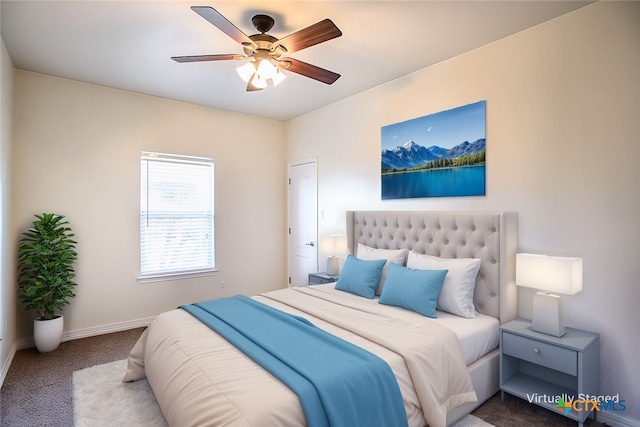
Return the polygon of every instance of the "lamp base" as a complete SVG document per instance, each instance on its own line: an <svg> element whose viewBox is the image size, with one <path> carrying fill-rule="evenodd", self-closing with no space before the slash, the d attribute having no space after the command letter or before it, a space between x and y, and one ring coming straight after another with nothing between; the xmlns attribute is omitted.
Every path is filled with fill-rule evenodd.
<svg viewBox="0 0 640 427"><path fill-rule="evenodd" d="M537 292L534 296L533 305L532 330L554 336L561 337L565 334L565 330L563 318L562 297L546 292Z"/></svg>
<svg viewBox="0 0 640 427"><path fill-rule="evenodd" d="M333 276L338 276L339 272L339 257L337 256L329 256L327 259L327 274Z"/></svg>

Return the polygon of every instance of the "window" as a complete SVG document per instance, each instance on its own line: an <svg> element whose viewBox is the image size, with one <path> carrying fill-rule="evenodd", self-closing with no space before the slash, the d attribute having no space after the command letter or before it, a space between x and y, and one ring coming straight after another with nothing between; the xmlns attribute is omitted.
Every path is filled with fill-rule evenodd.
<svg viewBox="0 0 640 427"><path fill-rule="evenodd" d="M213 272L215 267L214 258L214 163L212 159L206 158L146 152L141 153L140 226L141 262L140 281L151 281L186 276L200 275Z"/></svg>

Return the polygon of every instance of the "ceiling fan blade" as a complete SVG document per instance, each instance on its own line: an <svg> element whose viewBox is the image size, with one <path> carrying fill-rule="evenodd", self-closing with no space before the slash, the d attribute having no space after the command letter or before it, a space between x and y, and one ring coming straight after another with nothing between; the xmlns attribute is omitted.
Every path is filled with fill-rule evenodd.
<svg viewBox="0 0 640 427"><path fill-rule="evenodd" d="M342 32L337 27L329 18L298 31L287 36L274 43L272 50L278 46L283 46L289 53L299 51L309 47L332 39L341 36Z"/></svg>
<svg viewBox="0 0 640 427"><path fill-rule="evenodd" d="M237 42L241 44L253 44L253 41L243 32L212 7L206 6L192 6L191 9Z"/></svg>
<svg viewBox="0 0 640 427"><path fill-rule="evenodd" d="M184 56L180 56L170 57L175 61L181 63L199 62L208 61L231 60L244 59L245 56L237 54L215 54L213 55L206 55Z"/></svg>
<svg viewBox="0 0 640 427"><path fill-rule="evenodd" d="M333 72L292 58L284 58L281 63L285 63L281 68L316 80L330 85L334 83L341 75ZM290 63L287 67L286 63Z"/></svg>

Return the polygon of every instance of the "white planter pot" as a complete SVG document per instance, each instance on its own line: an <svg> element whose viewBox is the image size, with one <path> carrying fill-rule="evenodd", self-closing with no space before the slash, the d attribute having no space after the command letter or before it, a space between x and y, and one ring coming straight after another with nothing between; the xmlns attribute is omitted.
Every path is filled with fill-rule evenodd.
<svg viewBox="0 0 640 427"><path fill-rule="evenodd" d="M63 330L63 316L60 315L50 320L42 320L38 319L34 320L34 339L36 347L38 351L44 353L53 351L57 349L61 341Z"/></svg>

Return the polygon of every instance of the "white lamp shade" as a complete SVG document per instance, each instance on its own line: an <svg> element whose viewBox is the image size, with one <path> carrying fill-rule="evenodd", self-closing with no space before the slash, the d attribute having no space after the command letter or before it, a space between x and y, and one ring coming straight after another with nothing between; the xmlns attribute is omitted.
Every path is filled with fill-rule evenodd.
<svg viewBox="0 0 640 427"><path fill-rule="evenodd" d="M279 70L281 69L276 69L276 71L271 78L274 86L276 86L282 82L286 77L286 75Z"/></svg>
<svg viewBox="0 0 640 427"><path fill-rule="evenodd" d="M257 72L262 79L266 80L272 78L275 74L277 70L275 66L267 59L260 60L257 68Z"/></svg>
<svg viewBox="0 0 640 427"><path fill-rule="evenodd" d="M254 74L256 70L255 66L253 62L249 62L237 68L236 69L236 70L241 77L243 81L247 82L248 83L251 78Z"/></svg>
<svg viewBox="0 0 640 427"><path fill-rule="evenodd" d="M529 287L561 294L570 295L576 294L582 290L583 274L583 263L582 258L562 257L555 257L543 255L522 253L516 255L516 284L519 286Z"/></svg>
<svg viewBox="0 0 640 427"><path fill-rule="evenodd" d="M326 235L320 236L320 243L319 248L321 252L333 256L340 255L344 254L348 252L347 241L346 235L334 234L330 235Z"/></svg>
<svg viewBox="0 0 640 427"><path fill-rule="evenodd" d="M262 89L266 88L267 84L267 80L261 77L259 73L255 73L252 78L251 78L249 83L255 87L261 89Z"/></svg>

